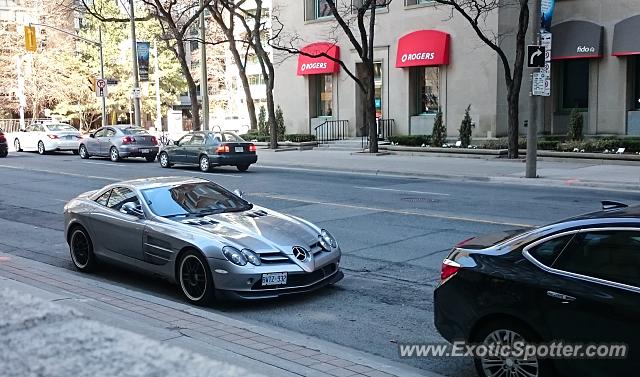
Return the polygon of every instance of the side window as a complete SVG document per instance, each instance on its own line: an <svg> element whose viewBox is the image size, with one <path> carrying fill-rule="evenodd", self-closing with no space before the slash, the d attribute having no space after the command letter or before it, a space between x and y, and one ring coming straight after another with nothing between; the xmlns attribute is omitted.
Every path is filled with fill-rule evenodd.
<svg viewBox="0 0 640 377"><path fill-rule="evenodd" d="M180 146L189 145L193 137L193 135L191 134L187 134L179 140L178 145Z"/></svg>
<svg viewBox="0 0 640 377"><path fill-rule="evenodd" d="M575 235L575 234L568 235L557 237L540 244L528 250L529 254L535 258L539 262L549 267L551 267L553 263L571 240Z"/></svg>
<svg viewBox="0 0 640 377"><path fill-rule="evenodd" d="M97 198L95 201L100 204L104 206L107 206L108 200L112 190L108 190Z"/></svg>
<svg viewBox="0 0 640 377"><path fill-rule="evenodd" d="M104 137L106 135L107 129L101 129L97 131L94 135L96 138L99 137Z"/></svg>
<svg viewBox="0 0 640 377"><path fill-rule="evenodd" d="M553 268L578 274L625 284L640 287L640 231L594 231L575 238L553 264Z"/></svg>
<svg viewBox="0 0 640 377"><path fill-rule="evenodd" d="M137 196L134 192L127 188L122 187L118 187L113 189L108 201L108 207L118 211L121 209L122 205L128 202L133 202L136 206L140 206L140 204Z"/></svg>
<svg viewBox="0 0 640 377"><path fill-rule="evenodd" d="M107 129L106 133L106 137L112 137L116 135L116 131L112 129Z"/></svg>
<svg viewBox="0 0 640 377"><path fill-rule="evenodd" d="M203 145L204 145L205 139L204 140L204 135L200 134L195 134L191 140L190 145L196 146Z"/></svg>

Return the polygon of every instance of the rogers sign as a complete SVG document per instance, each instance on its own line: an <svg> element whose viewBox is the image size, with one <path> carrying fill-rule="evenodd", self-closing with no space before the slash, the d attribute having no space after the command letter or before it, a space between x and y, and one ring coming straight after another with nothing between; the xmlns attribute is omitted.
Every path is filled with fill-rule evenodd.
<svg viewBox="0 0 640 377"><path fill-rule="evenodd" d="M420 52L416 53L406 53L401 56L401 59L402 63L410 62L415 61L434 60L435 58L435 52Z"/></svg>
<svg viewBox="0 0 640 377"><path fill-rule="evenodd" d="M326 62L315 62L313 63L307 63L301 64L300 71L303 72L310 70L320 69L325 70L327 69L328 65Z"/></svg>

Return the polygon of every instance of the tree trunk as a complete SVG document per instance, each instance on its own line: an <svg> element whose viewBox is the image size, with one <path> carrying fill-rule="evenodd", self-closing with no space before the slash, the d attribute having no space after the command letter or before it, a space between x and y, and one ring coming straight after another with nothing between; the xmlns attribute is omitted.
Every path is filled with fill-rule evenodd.
<svg viewBox="0 0 640 377"><path fill-rule="evenodd" d="M193 77L186 59L186 53L184 49L184 45L179 41L172 50L173 50L181 66L181 68L187 82L189 95L191 103L192 121L192 131L200 131L200 122L199 105L197 95L197 86Z"/></svg>
<svg viewBox="0 0 640 377"><path fill-rule="evenodd" d="M229 49L231 52L235 63L237 67L242 84L248 113L249 117L251 130L256 130L258 126L254 102L246 72L246 68L243 60L239 52L235 42L229 42ZM226 38L230 41L234 41L235 36L233 30L224 25L223 29ZM231 25L233 26L233 21L231 21ZM218 22L219 26L220 22Z"/></svg>
<svg viewBox="0 0 640 377"><path fill-rule="evenodd" d="M365 72L364 83L366 90L365 94L366 102L366 114L365 121L367 125L369 138L369 153L378 153L378 132L376 118L375 93L374 66L372 61L365 63Z"/></svg>
<svg viewBox="0 0 640 377"><path fill-rule="evenodd" d="M508 101L508 159L515 159L519 157L518 145L519 105L519 91L515 92L512 83L508 88L508 95L507 93Z"/></svg>

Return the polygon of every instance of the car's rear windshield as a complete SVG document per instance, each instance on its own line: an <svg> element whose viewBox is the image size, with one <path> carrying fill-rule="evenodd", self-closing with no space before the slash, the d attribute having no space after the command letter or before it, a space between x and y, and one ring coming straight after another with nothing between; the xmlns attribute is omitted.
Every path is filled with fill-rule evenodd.
<svg viewBox="0 0 640 377"><path fill-rule="evenodd" d="M77 131L77 129L67 124L51 124L46 127L51 131Z"/></svg>
<svg viewBox="0 0 640 377"><path fill-rule="evenodd" d="M219 142L246 142L246 141L236 134L231 132L223 132L219 133L214 133L213 136L214 140L215 140Z"/></svg>
<svg viewBox="0 0 640 377"><path fill-rule="evenodd" d="M150 134L147 132L147 130L140 128L124 128L122 129L121 129L124 134L129 135L146 135Z"/></svg>
<svg viewBox="0 0 640 377"><path fill-rule="evenodd" d="M159 216L166 217L177 217L200 216L225 212L237 212L247 210L253 206L239 197L219 186L211 182L188 182L173 185L142 190L143 197L153 213Z"/></svg>

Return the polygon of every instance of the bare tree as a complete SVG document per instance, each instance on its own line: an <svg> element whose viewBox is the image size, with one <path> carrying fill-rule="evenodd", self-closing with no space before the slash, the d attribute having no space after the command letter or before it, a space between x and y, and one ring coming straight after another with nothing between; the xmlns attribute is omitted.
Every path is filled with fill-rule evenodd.
<svg viewBox="0 0 640 377"><path fill-rule="evenodd" d="M450 6L452 10L466 19L482 42L497 54L503 66L505 82L507 89L508 117L508 158L518 158L519 102L523 76L524 62L526 43L526 35L529 24L529 0L432 0L437 3ZM501 45L501 41L507 35L498 35L485 26L485 20L489 15L507 8L507 7L518 8L518 21L516 26L515 45L515 56L512 68L507 53Z"/></svg>
<svg viewBox="0 0 640 377"><path fill-rule="evenodd" d="M316 54L311 54L303 51L295 45L301 41L300 36L288 34L284 30L285 26L276 16L275 21L279 26L274 27L274 36L270 43L277 50L293 54L303 55L311 57L323 57L338 63L353 80L365 98L364 122L369 136L369 153L378 153L378 146L375 98L375 71L374 56L376 9L382 7L388 7L393 0L367 0L355 1L338 7L335 0L325 0L331 12L337 23L336 30L340 30L348 39L361 61L361 65L354 70L346 65L343 60L334 57L325 52L320 52Z"/></svg>

